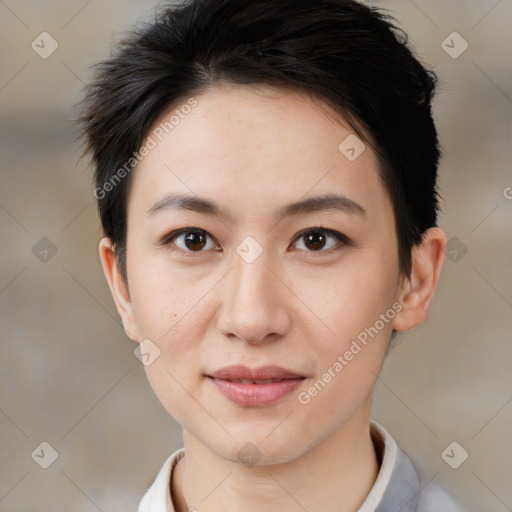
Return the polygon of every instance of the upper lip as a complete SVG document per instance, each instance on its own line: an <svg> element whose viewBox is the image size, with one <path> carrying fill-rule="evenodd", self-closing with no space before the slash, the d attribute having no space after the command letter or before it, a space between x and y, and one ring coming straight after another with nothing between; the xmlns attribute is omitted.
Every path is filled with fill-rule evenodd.
<svg viewBox="0 0 512 512"><path fill-rule="evenodd" d="M257 368L251 368L241 365L233 365L222 368L207 376L222 380L251 380L255 381L273 379L287 379L306 378L304 376L278 366L264 366Z"/></svg>

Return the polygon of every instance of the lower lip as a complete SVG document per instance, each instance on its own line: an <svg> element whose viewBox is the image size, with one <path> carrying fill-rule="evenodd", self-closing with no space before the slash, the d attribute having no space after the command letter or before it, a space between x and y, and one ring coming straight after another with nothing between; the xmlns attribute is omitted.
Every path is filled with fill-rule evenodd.
<svg viewBox="0 0 512 512"><path fill-rule="evenodd" d="M237 404L244 406L266 406L271 405L298 388L304 380L303 378L289 379L277 382L266 384L251 384L231 382L225 380L209 378L217 387L222 394Z"/></svg>

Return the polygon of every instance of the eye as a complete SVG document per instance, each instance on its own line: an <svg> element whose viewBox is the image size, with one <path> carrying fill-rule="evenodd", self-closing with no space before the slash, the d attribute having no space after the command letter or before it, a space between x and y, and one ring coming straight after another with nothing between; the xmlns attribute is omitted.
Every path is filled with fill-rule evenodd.
<svg viewBox="0 0 512 512"><path fill-rule="evenodd" d="M344 235L336 231L318 227L314 228L310 228L299 233L295 238L294 245L298 245L297 249L312 253L329 253L345 245L350 244L350 240ZM189 227L174 231L169 234L161 241L160 245L174 245L179 249L188 255L192 256L196 253L204 252L210 249L219 250L209 233L199 228Z"/></svg>
<svg viewBox="0 0 512 512"><path fill-rule="evenodd" d="M350 243L350 240L343 234L335 231L318 227L320 228L311 228L300 233L298 235L295 240L297 241L300 250L305 250L308 252L329 252L333 249L339 248Z"/></svg>
<svg viewBox="0 0 512 512"><path fill-rule="evenodd" d="M161 244L164 245L174 244L180 249L187 252L204 252L204 250L213 249L216 247L209 234L204 230L197 228L184 228L173 232L168 235L162 240Z"/></svg>

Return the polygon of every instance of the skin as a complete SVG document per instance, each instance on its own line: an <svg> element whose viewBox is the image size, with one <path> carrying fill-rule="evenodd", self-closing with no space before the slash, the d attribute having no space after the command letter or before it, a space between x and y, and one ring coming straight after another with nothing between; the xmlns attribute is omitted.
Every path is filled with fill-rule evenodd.
<svg viewBox="0 0 512 512"><path fill-rule="evenodd" d="M379 468L368 428L372 391L384 360L392 329L406 331L423 323L440 275L447 238L440 228L429 229L421 246L413 248L413 271L409 278L400 275L392 202L378 174L378 158L368 145L356 161L349 161L337 147L354 130L325 105L297 93L273 87L222 83L197 96L198 105L142 160L135 171L128 204L127 285L121 277L109 238L100 240L101 261L127 335L137 343L148 338L160 349L160 356L145 370L155 393L169 413L182 425L186 455L176 468L171 488L177 512L193 507L199 511L358 510L376 479ZM252 368L272 363L306 376L299 389L269 407L244 407L229 401L204 375L231 364L244 364ZM350 346L351 341L397 302L402 310L305 406L298 401L297 394L308 389ZM301 199L333 192L346 196L364 208L365 214L328 210L273 219L278 208ZM153 205L168 195L177 193L208 198L221 204L232 217L222 219L196 212L163 209L150 214ZM205 245L186 245L183 234L165 245L159 243L173 230L192 227L207 231ZM299 231L319 227L342 233L351 241L344 244L326 232L325 246L308 244ZM248 235L254 238L264 251L253 263L247 263L235 250ZM262 455L252 468L243 464L236 454L249 441ZM155 127L175 110L175 104L155 122Z"/></svg>

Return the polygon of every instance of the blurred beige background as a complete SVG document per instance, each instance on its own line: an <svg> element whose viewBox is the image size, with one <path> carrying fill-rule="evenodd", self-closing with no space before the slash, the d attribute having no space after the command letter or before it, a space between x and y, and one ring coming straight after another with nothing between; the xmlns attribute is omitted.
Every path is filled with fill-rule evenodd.
<svg viewBox="0 0 512 512"><path fill-rule="evenodd" d="M138 0L0 0L0 225L1 247L0 286L0 511L133 511L166 457L181 445L180 428L159 404L145 378L142 364L133 355L135 344L125 336L98 263L97 242L101 234L86 160L77 164L79 153L68 121L76 115L75 104L95 62L111 54L109 45L137 20L148 19L157 2ZM423 486L435 482L447 488L469 510L499 512L512 509L511 431L512 419L512 0L383 0L372 3L389 9L404 27L423 62L434 68L442 80L435 104L435 116L445 153L439 174L444 207L440 222L451 242L438 293L424 326L399 337L387 360L376 389L373 417L390 431L420 469ZM47 60L40 57L30 46L40 33L47 32L58 42L58 48ZM454 441L470 456L455 470L440 455ZM48 442L59 457L45 470L37 464L51 461L52 449L40 443ZM459 57L453 58L466 40L469 46Z"/></svg>

